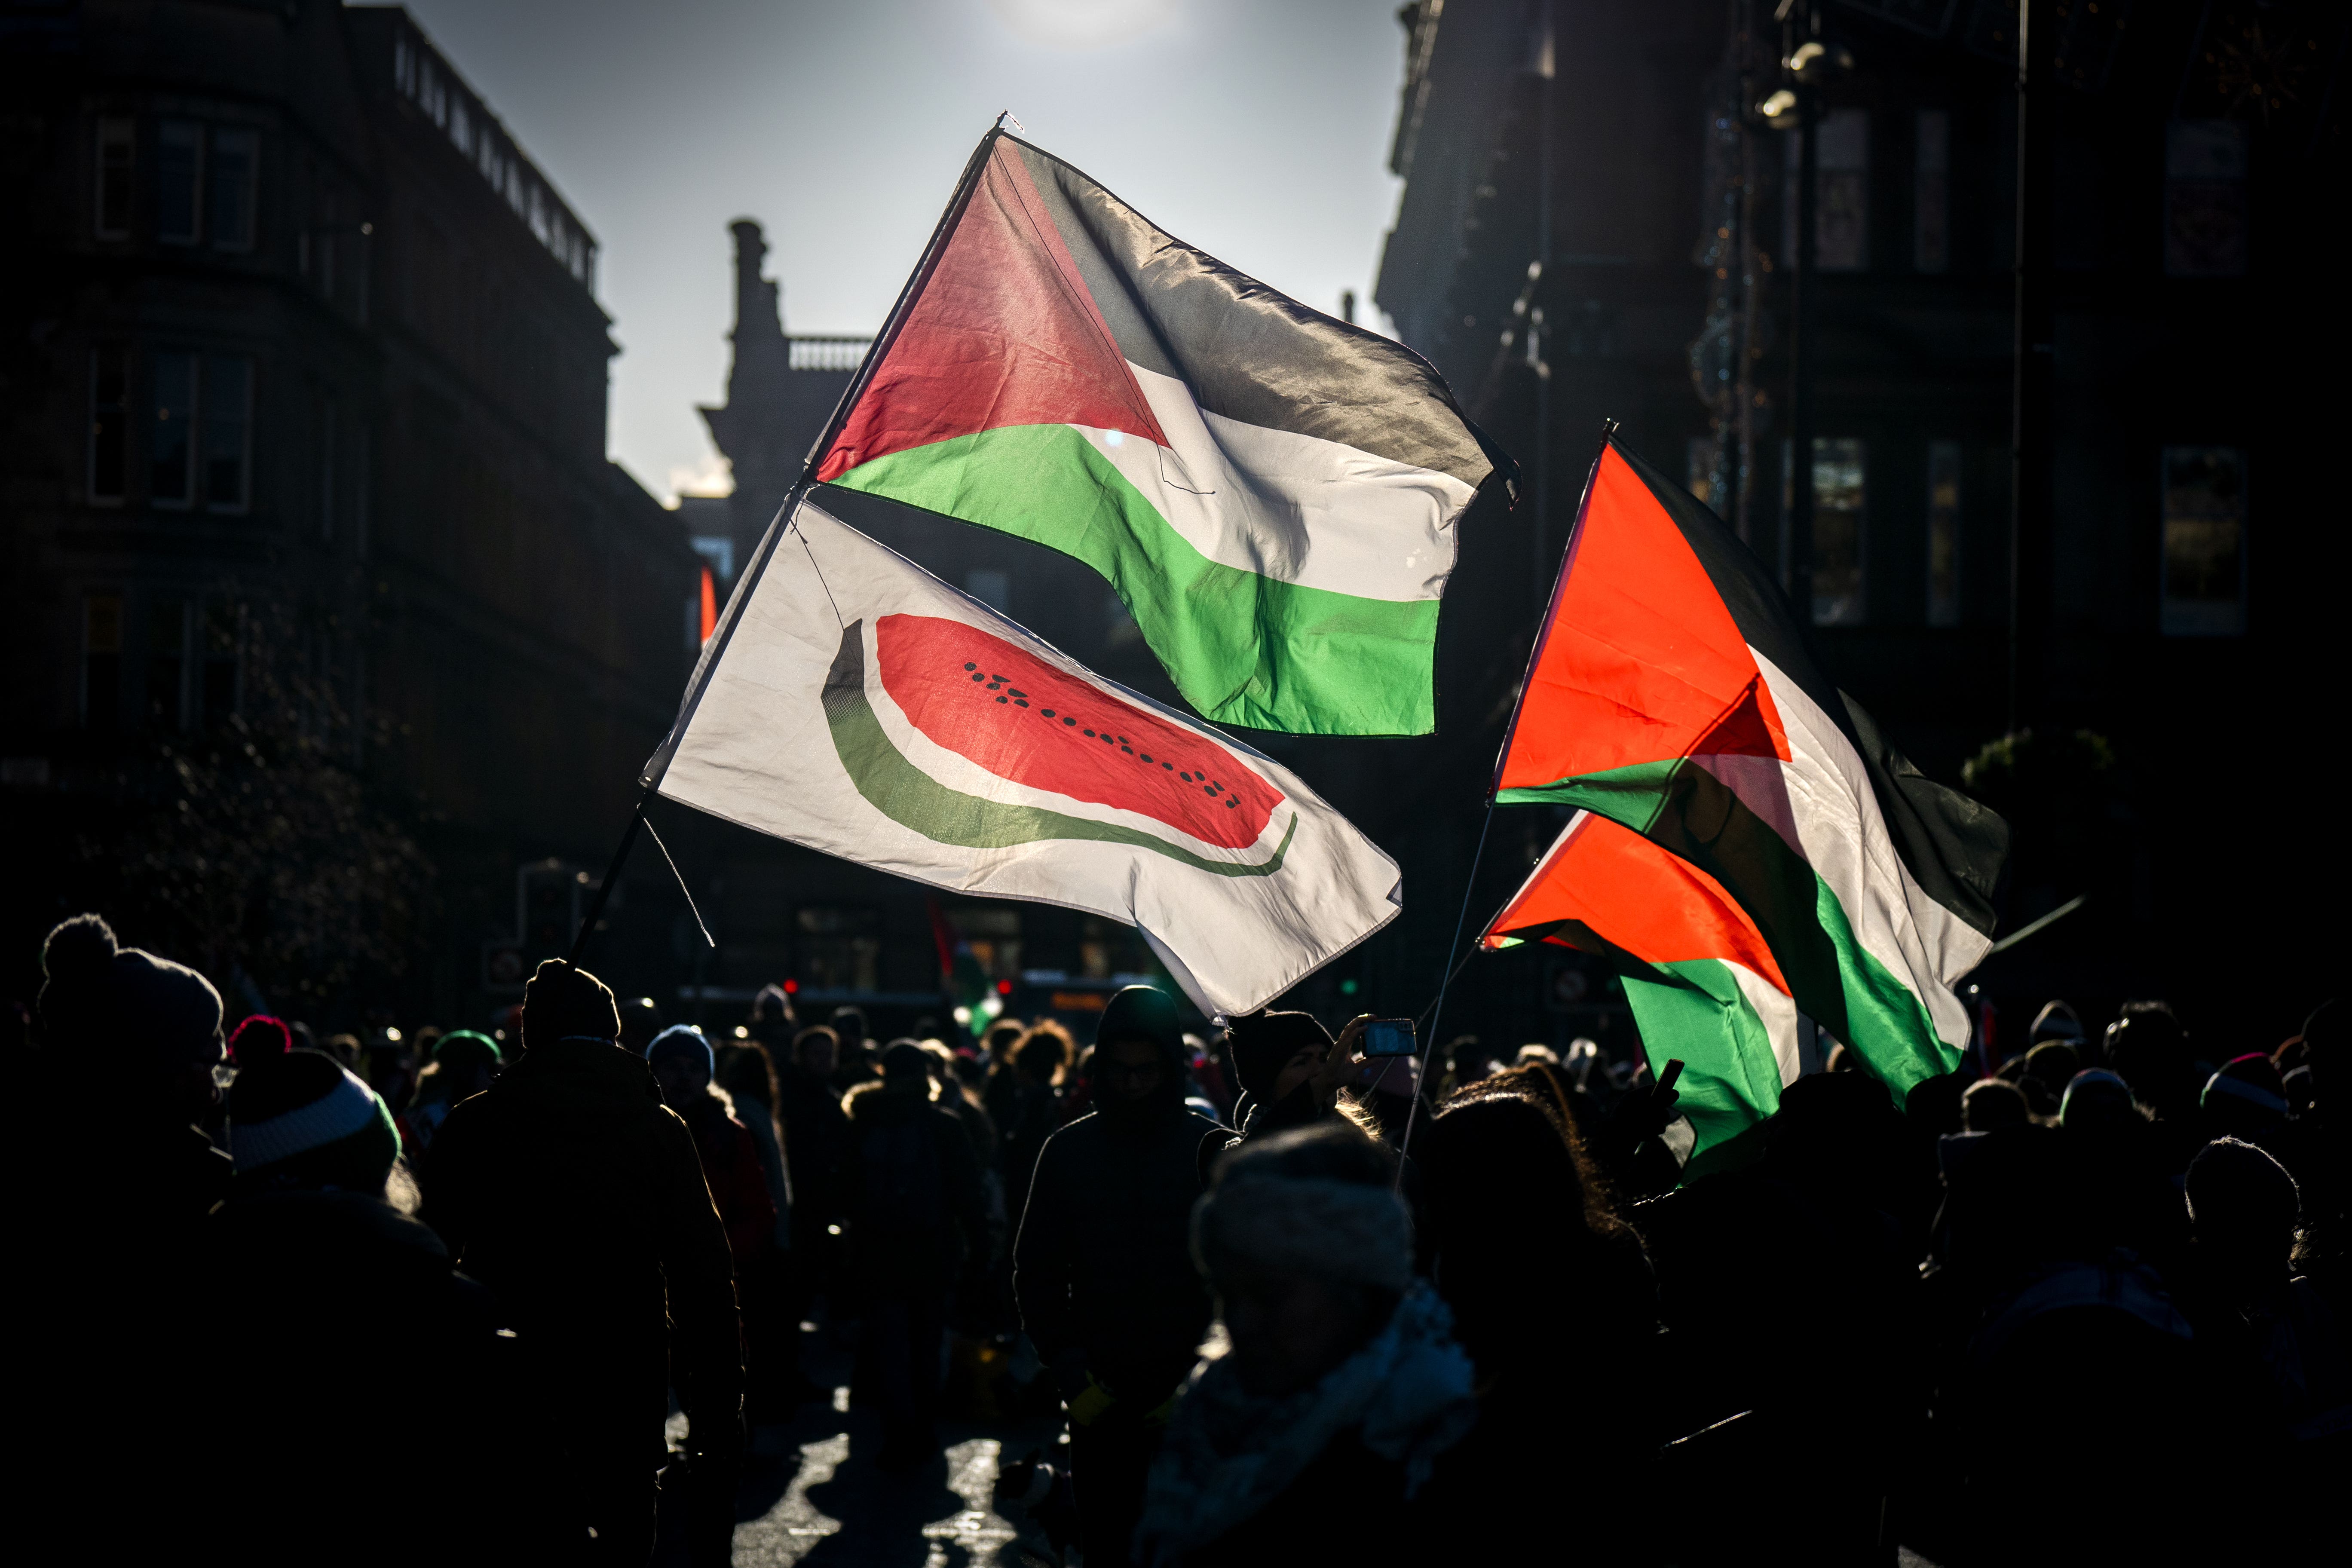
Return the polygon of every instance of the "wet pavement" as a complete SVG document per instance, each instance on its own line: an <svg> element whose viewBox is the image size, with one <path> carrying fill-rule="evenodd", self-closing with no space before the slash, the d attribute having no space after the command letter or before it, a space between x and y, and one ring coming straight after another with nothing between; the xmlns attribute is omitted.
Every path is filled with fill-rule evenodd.
<svg viewBox="0 0 2352 1568"><path fill-rule="evenodd" d="M775 1568L805 1563L815 1568L1046 1568L1056 1560L1019 1551L1015 1540L1034 1528L1016 1502L1000 1510L992 1497L1001 1460L1055 1457L1063 1428L1057 1416L988 1422L942 1421L942 1454L915 1471L885 1471L875 1462L883 1444L878 1413L849 1403L846 1358L813 1334L805 1364L820 1383L837 1382L830 1405L804 1404L787 1423L756 1428L738 1489L733 1561L740 1568ZM660 1564L684 1563L684 1552L666 1530ZM683 1438L684 1417L672 1416L673 1447Z"/></svg>

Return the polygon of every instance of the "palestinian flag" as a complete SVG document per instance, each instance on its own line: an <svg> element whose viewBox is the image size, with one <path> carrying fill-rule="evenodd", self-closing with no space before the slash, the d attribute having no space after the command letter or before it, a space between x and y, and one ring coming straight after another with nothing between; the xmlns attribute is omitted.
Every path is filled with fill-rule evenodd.
<svg viewBox="0 0 2352 1568"><path fill-rule="evenodd" d="M1573 948L1606 960L1622 981L1654 1074L1672 1058L1684 1060L1678 1104L1696 1136L1684 1170L1693 1177L1733 1157L1734 1142L1777 1109L1780 1089L1804 1068L1796 1005L1778 961L1753 921L1714 877L1610 819L1580 810L1485 932L1480 944L1490 951L1537 941Z"/></svg>
<svg viewBox="0 0 2352 1568"><path fill-rule="evenodd" d="M806 501L742 586L666 749L646 772L661 795L743 826L940 889L1063 905L1132 924L1202 1011L1213 1016L1255 1010L1396 916L1401 903L1396 864L1281 765L1215 731L1096 676L989 607L953 589Z"/></svg>
<svg viewBox="0 0 2352 1568"><path fill-rule="evenodd" d="M1691 495L1613 443L1606 444L1590 481L1496 773L1497 802L1572 805L1625 826L1706 875L1754 925L1798 1008L1853 1047L1898 1098L1922 1079L1952 1069L1968 1037L1969 1018L1950 987L1987 953L1994 917L1990 898L2006 849L2007 827L1990 810L1925 777L1888 744L1862 708L1828 684L1808 657L1785 598L1745 546Z"/></svg>
<svg viewBox="0 0 2352 1568"><path fill-rule="evenodd" d="M1307 310L1164 233L1084 174L1016 139L994 133L983 145L858 395L814 470L819 479L1018 535L1077 557L1108 578L1188 702L1211 721L1299 733L1424 733L1433 730L1433 661L1440 598L1456 557L1454 524L1499 465L1430 365L1397 343Z"/></svg>

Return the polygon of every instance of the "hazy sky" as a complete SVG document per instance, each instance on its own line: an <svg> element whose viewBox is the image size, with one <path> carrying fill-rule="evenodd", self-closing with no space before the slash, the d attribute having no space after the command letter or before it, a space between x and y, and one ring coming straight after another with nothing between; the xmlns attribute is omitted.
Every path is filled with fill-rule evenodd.
<svg viewBox="0 0 2352 1568"><path fill-rule="evenodd" d="M789 331L871 331L894 299L971 149L1000 110L1011 108L1032 141L1086 170L1163 227L1312 306L1335 312L1342 288L1367 295L1397 192L1385 163L1403 62L1393 0L407 0L410 10L601 242L600 300L616 322L609 447L656 495L724 491L726 472L694 407L723 396L732 305L729 221L748 215L765 225Z"/></svg>

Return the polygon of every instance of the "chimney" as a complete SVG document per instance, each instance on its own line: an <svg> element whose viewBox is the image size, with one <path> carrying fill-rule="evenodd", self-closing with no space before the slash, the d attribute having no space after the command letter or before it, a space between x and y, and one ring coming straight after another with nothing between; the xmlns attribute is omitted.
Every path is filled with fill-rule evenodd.
<svg viewBox="0 0 2352 1568"><path fill-rule="evenodd" d="M747 218L735 221L730 227L735 242L736 313L734 338L739 346L744 342L748 331L752 338L782 336L778 286L761 276L767 247L760 223Z"/></svg>

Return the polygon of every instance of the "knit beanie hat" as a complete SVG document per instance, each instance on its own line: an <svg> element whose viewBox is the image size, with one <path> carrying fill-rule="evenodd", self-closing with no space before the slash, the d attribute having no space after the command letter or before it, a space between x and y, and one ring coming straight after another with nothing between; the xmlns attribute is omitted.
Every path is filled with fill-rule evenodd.
<svg viewBox="0 0 2352 1568"><path fill-rule="evenodd" d="M616 1043L621 1030L614 994L598 978L560 959L543 960L524 990L523 1029L526 1049L534 1049L569 1038Z"/></svg>
<svg viewBox="0 0 2352 1568"><path fill-rule="evenodd" d="M1255 1100L1264 1101L1270 1096L1282 1068L1301 1049L1312 1047L1330 1048L1335 1041L1321 1023L1309 1013L1292 1011L1236 1016L1228 1021L1227 1047L1239 1084Z"/></svg>
<svg viewBox="0 0 2352 1568"><path fill-rule="evenodd" d="M121 948L110 927L97 914L83 914L63 922L50 931L43 949L44 983L37 1001L44 1038L49 1047L85 1049L100 1046L127 1047L152 1067L167 1072L194 1061L217 1060L223 1009L218 993L203 974L137 948Z"/></svg>
<svg viewBox="0 0 2352 1568"><path fill-rule="evenodd" d="M1339 1139L1361 1139L1354 1131L1326 1127L1297 1129L1236 1148L1220 1165L1213 1189L1194 1205L1191 1241L1196 1267L1210 1279L1236 1263L1282 1269L1330 1282L1401 1293L1412 1283L1412 1233L1409 1211L1387 1184L1336 1174L1304 1174L1289 1156Z"/></svg>
<svg viewBox="0 0 2352 1568"><path fill-rule="evenodd" d="M319 1184L380 1190L400 1152L400 1142L387 1106L363 1081L320 1051L299 1050L259 1061L239 1073L228 1100L229 1152L239 1176L265 1170L299 1173Z"/></svg>
<svg viewBox="0 0 2352 1568"><path fill-rule="evenodd" d="M2256 1145L2233 1138L2222 1138L2206 1145L2190 1162L2184 1181L2185 1196L2191 1219L2201 1237L2275 1238L2282 1263L2299 1215L2299 1186L2275 1158Z"/></svg>
<svg viewBox="0 0 2352 1568"><path fill-rule="evenodd" d="M293 1034L284 1021L271 1016L256 1015L246 1017L228 1037L227 1053L232 1064L241 1071L249 1069L263 1060L286 1055L294 1048Z"/></svg>
<svg viewBox="0 0 2352 1568"><path fill-rule="evenodd" d="M700 1029L694 1025L681 1024L665 1028L646 1047L645 1054L647 1064L672 1058L685 1058L699 1066L707 1079L715 1076L715 1053Z"/></svg>
<svg viewBox="0 0 2352 1568"><path fill-rule="evenodd" d="M460 1029L442 1036L434 1045L430 1059L454 1067L472 1061L495 1068L502 1064L503 1056L497 1043L488 1036L477 1031Z"/></svg>
<svg viewBox="0 0 2352 1568"><path fill-rule="evenodd" d="M899 1038L891 1042L881 1053L879 1066L885 1078L905 1079L930 1076L933 1058L923 1045L910 1038Z"/></svg>
<svg viewBox="0 0 2352 1568"><path fill-rule="evenodd" d="M1175 1002L1168 994L1148 985L1129 985L1117 992L1108 1002L1097 1024L1094 1042L1097 1047L1121 1041L1139 1040L1155 1045L1171 1059L1181 1058L1182 1051L1181 1033Z"/></svg>
<svg viewBox="0 0 2352 1568"><path fill-rule="evenodd" d="M2075 1127L2084 1124L2086 1109L2095 1116L2101 1110L2132 1113L2135 1101L2131 1089L2119 1076L2106 1070L2095 1068L2079 1071L2068 1082L2061 1104L2059 1118L2062 1126Z"/></svg>
<svg viewBox="0 0 2352 1568"><path fill-rule="evenodd" d="M2263 1053L2251 1053L2233 1058L2210 1078L2200 1097L2200 1106L2208 1110L2216 1109L2218 1102L2238 1101L2259 1111L2284 1118L2289 1110L2278 1068Z"/></svg>

